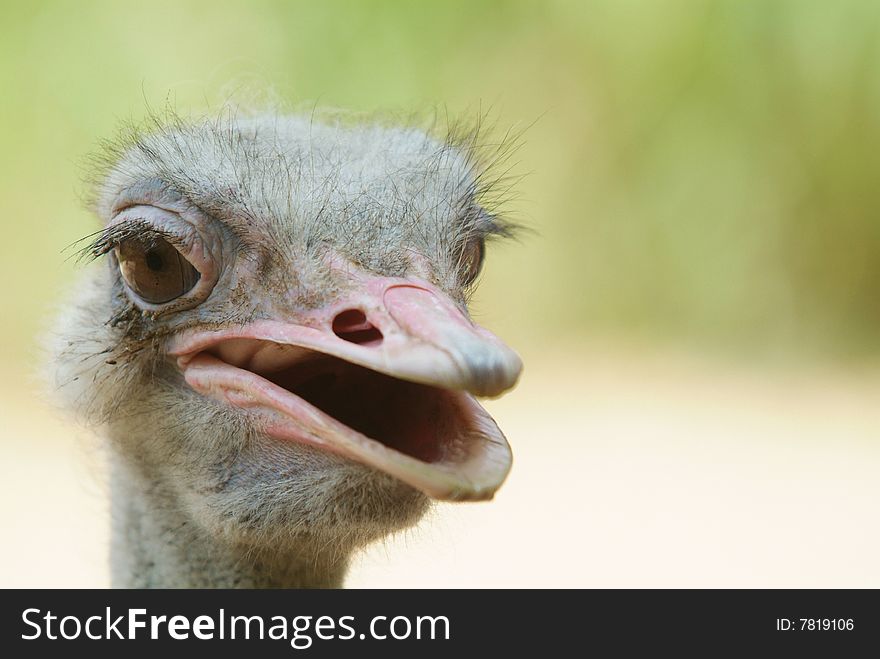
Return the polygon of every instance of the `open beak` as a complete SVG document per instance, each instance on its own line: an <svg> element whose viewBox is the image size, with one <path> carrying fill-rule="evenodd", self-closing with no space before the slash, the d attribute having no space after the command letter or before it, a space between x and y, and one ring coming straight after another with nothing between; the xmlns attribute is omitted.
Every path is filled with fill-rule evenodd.
<svg viewBox="0 0 880 659"><path fill-rule="evenodd" d="M437 288L422 280L360 276L347 295L327 307L299 314L295 319L259 320L246 325L210 331L185 331L173 337L168 346L188 384L198 392L252 412L263 432L275 438L308 444L352 459L389 474L435 498L449 500L490 499L509 473L512 457L506 438L473 396L497 396L515 385L523 364L517 355L490 332L474 324L462 309Z"/></svg>

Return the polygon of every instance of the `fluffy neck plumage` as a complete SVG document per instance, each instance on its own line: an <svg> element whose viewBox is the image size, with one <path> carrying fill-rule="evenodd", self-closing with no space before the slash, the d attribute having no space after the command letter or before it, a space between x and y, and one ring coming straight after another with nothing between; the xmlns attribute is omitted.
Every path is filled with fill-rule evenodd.
<svg viewBox="0 0 880 659"><path fill-rule="evenodd" d="M269 587L292 588L340 588L348 565L348 556L324 556L321 552L292 550L268 551L246 546L227 544L213 536L187 512L185 502L169 487L126 460L116 457L111 463L112 517L112 545L111 550L112 586L124 588L262 588Z"/></svg>

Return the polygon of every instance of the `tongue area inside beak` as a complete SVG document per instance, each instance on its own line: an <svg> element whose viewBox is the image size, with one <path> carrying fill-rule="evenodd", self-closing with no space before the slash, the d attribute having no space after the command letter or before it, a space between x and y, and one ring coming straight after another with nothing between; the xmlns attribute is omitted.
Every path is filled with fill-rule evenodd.
<svg viewBox="0 0 880 659"><path fill-rule="evenodd" d="M488 414L470 395L401 381L330 358L328 364L309 365L310 374L294 368L289 380L283 371L266 378L248 370L237 368L209 353L201 353L188 362L185 373L186 380L195 390L254 413L262 430L272 437L303 443L359 462L391 475L439 500L481 500L491 498L508 474L512 454L503 434Z"/></svg>

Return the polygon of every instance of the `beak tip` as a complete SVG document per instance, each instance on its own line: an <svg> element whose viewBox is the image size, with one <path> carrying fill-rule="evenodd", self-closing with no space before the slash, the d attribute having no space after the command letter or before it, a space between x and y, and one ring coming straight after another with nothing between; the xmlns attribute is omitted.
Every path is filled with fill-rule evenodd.
<svg viewBox="0 0 880 659"><path fill-rule="evenodd" d="M488 363L479 364L479 368L472 368L471 373L474 386L471 392L478 396L489 397L497 397L516 386L523 368L523 363L520 357L513 351L505 347L504 351L497 354L495 359Z"/></svg>

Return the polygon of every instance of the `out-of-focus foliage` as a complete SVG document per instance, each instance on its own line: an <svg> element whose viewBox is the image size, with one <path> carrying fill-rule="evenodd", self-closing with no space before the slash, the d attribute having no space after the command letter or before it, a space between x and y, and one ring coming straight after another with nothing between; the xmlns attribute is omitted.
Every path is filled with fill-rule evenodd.
<svg viewBox="0 0 880 659"><path fill-rule="evenodd" d="M2 214L3 321L0 346L5 369L24 366L35 336L76 267L61 250L96 226L79 202L82 158L123 121L172 104L185 113L200 113L245 89L270 89L282 99L358 109L418 109L440 104L453 112L487 110L502 125L531 125L516 156L525 178L505 207L537 232L491 253L475 312L520 348L540 347L558 340L611 334L768 353L863 355L877 350L880 321L880 2L775 1L439 2L4 2L0 7L0 207Z"/></svg>

